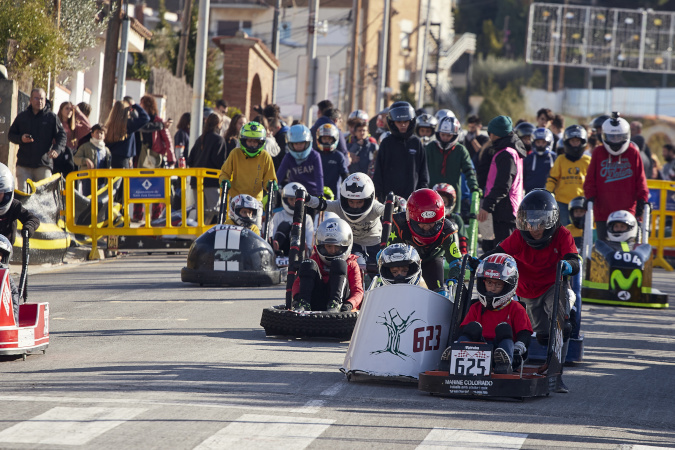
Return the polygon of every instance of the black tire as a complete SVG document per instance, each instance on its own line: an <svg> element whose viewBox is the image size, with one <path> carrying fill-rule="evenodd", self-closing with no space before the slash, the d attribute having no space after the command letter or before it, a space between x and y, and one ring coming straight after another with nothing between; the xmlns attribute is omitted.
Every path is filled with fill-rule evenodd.
<svg viewBox="0 0 675 450"><path fill-rule="evenodd" d="M265 329L266 335L287 335L298 337L329 337L344 340L350 339L358 317L358 312L354 311L347 312L310 314L299 314L285 309L285 304L264 309L262 313L260 325Z"/></svg>

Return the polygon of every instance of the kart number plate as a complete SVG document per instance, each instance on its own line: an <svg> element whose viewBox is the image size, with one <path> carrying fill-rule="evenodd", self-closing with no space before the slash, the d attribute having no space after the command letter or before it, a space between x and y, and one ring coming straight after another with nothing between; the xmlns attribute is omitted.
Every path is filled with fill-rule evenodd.
<svg viewBox="0 0 675 450"><path fill-rule="evenodd" d="M450 365L449 374L459 376L489 376L491 368L492 345L483 343L456 343L451 346Z"/></svg>
<svg viewBox="0 0 675 450"><path fill-rule="evenodd" d="M287 257L277 257L276 259L276 263L278 267L288 266L289 264L289 258Z"/></svg>

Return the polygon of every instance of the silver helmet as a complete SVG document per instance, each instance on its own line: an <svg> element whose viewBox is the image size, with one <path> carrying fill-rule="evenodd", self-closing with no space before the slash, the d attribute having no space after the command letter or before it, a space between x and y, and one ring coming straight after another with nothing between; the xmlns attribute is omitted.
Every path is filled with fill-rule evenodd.
<svg viewBox="0 0 675 450"><path fill-rule="evenodd" d="M8 167L4 164L0 163L0 193L4 194L3 197L0 201L0 215L6 214L12 204L14 192L14 177Z"/></svg>
<svg viewBox="0 0 675 450"><path fill-rule="evenodd" d="M421 260L416 249L408 244L396 243L387 247L380 252L378 259L378 269L384 285L406 283L415 285L419 284L421 277ZM390 270L394 267L407 267L408 271L405 275L401 274L394 276Z"/></svg>
<svg viewBox="0 0 675 450"><path fill-rule="evenodd" d="M297 190L301 190L306 194L306 190L304 186L300 183L296 182L292 182L285 185L282 191L282 205L285 211L292 215L294 212L294 207L291 206L289 202L290 198L295 199Z"/></svg>
<svg viewBox="0 0 675 450"><path fill-rule="evenodd" d="M232 198L230 202L228 214L235 224L246 227L257 222L258 215L261 214L262 206L260 202L252 196L245 194L241 194ZM245 208L251 210L253 214L249 217L243 216L241 210Z"/></svg>
<svg viewBox="0 0 675 450"><path fill-rule="evenodd" d="M320 259L326 264L330 265L331 261L339 259L346 260L351 253L353 241L352 231L347 222L339 218L331 218L322 222L317 229L316 234L317 249ZM338 253L329 253L326 248L326 245L334 245L339 247Z"/></svg>

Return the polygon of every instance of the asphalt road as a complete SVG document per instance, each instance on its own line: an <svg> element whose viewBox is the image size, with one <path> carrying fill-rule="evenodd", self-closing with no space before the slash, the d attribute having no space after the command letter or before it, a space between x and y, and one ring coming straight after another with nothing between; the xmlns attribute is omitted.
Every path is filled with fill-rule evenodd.
<svg viewBox="0 0 675 450"><path fill-rule="evenodd" d="M30 300L50 302L51 342L46 354L29 356L26 361L5 357L0 362L0 448L94 448L98 449L287 448L423 448L436 445L451 448L573 448L636 449L675 446L675 311L585 306L583 328L587 336L584 362L566 369L564 377L571 392L522 402L447 399L418 392L416 386L396 383L348 382L340 370L349 343L336 341L267 338L259 324L262 308L281 303L282 288L209 288L180 283L180 271L185 255L134 256L47 269L30 277ZM675 298L675 275L656 270L657 285Z"/></svg>

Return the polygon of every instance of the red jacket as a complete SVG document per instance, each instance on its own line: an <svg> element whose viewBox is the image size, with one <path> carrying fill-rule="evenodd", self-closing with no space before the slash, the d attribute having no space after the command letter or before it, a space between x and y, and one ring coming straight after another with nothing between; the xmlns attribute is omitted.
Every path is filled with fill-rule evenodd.
<svg viewBox="0 0 675 450"><path fill-rule="evenodd" d="M351 303L354 310L358 310L363 299L364 291L360 268L357 263L357 257L354 255L350 255L347 259L347 276L349 287L349 297L344 301ZM330 268L324 264L315 248L313 253L310 258L316 262L319 267L323 282L328 283L330 272ZM298 276L294 281L292 292L293 298L299 291L300 283L300 279Z"/></svg>
<svg viewBox="0 0 675 450"><path fill-rule="evenodd" d="M594 217L596 221L605 221L612 212L619 210L626 210L635 216L637 200L641 199L647 202L649 194L642 161L638 148L631 142L627 150L622 154L618 156L611 155L602 144L594 149L584 184L584 194L587 199L594 199Z"/></svg>
<svg viewBox="0 0 675 450"><path fill-rule="evenodd" d="M462 327L474 321L481 324L483 328L483 336L487 341L491 341L495 339L495 330L496 326L503 322L509 323L513 331L513 340L516 341L516 337L521 331L526 330L532 333L532 325L524 307L517 301L513 300L501 310L485 310L480 302L474 303L470 308L461 324Z"/></svg>

